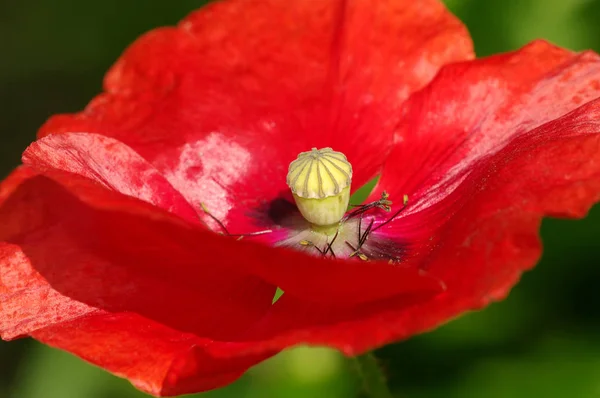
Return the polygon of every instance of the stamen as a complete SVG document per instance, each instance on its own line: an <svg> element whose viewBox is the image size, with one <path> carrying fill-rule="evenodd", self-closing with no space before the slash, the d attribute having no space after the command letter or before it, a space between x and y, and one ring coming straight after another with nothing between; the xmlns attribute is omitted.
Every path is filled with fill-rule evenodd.
<svg viewBox="0 0 600 398"><path fill-rule="evenodd" d="M381 209L387 212L391 211L391 206L393 202L389 200L389 194L385 191L383 191L379 200L363 205L350 205L353 207L357 207L357 209L347 214L343 219L346 220L357 216L363 214L368 211L372 209L377 208Z"/></svg>
<svg viewBox="0 0 600 398"><path fill-rule="evenodd" d="M365 254L361 252L351 244L347 241L344 242L354 251L350 254L349 258L357 256L362 260L367 262L368 258Z"/></svg>
<svg viewBox="0 0 600 398"><path fill-rule="evenodd" d="M205 213L206 214L221 227L226 235L230 235L229 231L227 229L223 223L215 216L211 213L205 205L204 203L200 202L200 206Z"/></svg>
<svg viewBox="0 0 600 398"><path fill-rule="evenodd" d="M238 234L231 234L223 223L222 221L221 221L209 211L205 204L201 202L200 206L205 213L214 221L215 221L224 232L220 232L220 234L224 234L226 236L233 237L237 237L238 241L246 237L256 236L261 235L267 234L273 232L273 230L269 229L248 233Z"/></svg>
<svg viewBox="0 0 600 398"><path fill-rule="evenodd" d="M320 248L312 242L307 240L301 240L299 243L300 245L305 246L312 247L316 249L322 256L326 256L327 255L327 251L331 248L328 246L324 249L322 249ZM335 258L335 256L332 250L332 254Z"/></svg>
<svg viewBox="0 0 600 398"><path fill-rule="evenodd" d="M238 241L245 237L249 237L267 234L273 232L273 230L269 229L265 229L267 230L263 230L249 233L241 234L229 234L226 236L237 237L238 237Z"/></svg>
<svg viewBox="0 0 600 398"><path fill-rule="evenodd" d="M368 236L372 230L373 225L374 221L374 218L371 218L369 225L365 231L365 232L359 240L359 244L358 248L360 249L366 241L366 240Z"/></svg>
<svg viewBox="0 0 600 398"><path fill-rule="evenodd" d="M320 248L315 244L312 241L304 240L299 241L299 244L303 246L312 247L316 249L321 255L326 256L329 252L333 258L337 258L333 249L333 245L338 237L339 235L339 230L338 230L330 242L327 243L323 249Z"/></svg>
<svg viewBox="0 0 600 398"><path fill-rule="evenodd" d="M365 205L361 205L358 209L348 214L344 219L344 221L357 216L359 217L358 224L358 229L357 248L347 241L345 241L346 245L350 247L353 251L349 257L358 257L364 261L368 260L368 256L361 251L362 248L371 234L393 220L404 210L405 210L408 203L408 195L403 195L403 206L385 221L373 229L374 219L372 217L369 224L363 233L362 228L362 222L365 212L375 208L379 208L386 211L391 210L390 206L392 202L389 199L389 194L385 191L383 191L381 198L377 201ZM398 260L391 260L388 261L392 264Z"/></svg>
<svg viewBox="0 0 600 398"><path fill-rule="evenodd" d="M363 214L361 214L359 220L358 229L358 233L357 242L360 242L361 238L361 232L362 226Z"/></svg>
<svg viewBox="0 0 600 398"><path fill-rule="evenodd" d="M400 213L406 209L408 202L408 195L405 194L403 197L403 206L387 220L373 229L373 232L381 228L390 222L400 214Z"/></svg>
<svg viewBox="0 0 600 398"><path fill-rule="evenodd" d="M304 237L308 237L309 234L318 234L318 245L312 241L305 239L293 241L293 237L289 243L296 243L302 246L314 248L321 256L325 257L329 255L334 258L337 258L335 251L340 248L340 244L335 244L340 237L350 237L348 233L343 234L344 224L353 218L359 217L357 221L358 226L356 234L356 243L354 244L344 239L344 244L349 247L351 251L341 249L349 258L356 257L363 261L367 261L371 258L363 250L372 234L395 219L407 208L408 200L408 195L403 195L403 202L401 207L382 223L374 227L376 217L369 217L370 219L367 227L363 231L363 219L368 211L376 209L380 209L390 213L392 203L389 199L390 195L385 191L383 191L379 200L363 205L358 205L356 209L348 213L335 228L335 232L331 238L312 229L303 233ZM231 234L223 223L217 217L213 215L203 203L200 203L202 210L219 225L223 232L217 232L226 236L235 237L240 240L246 237L256 236L274 232L270 229L243 234ZM388 258L389 264L394 264L401 260L397 257L391 258L383 253L374 252L375 258ZM346 227L355 235L356 221L352 221ZM354 227L350 226L354 222Z"/></svg>

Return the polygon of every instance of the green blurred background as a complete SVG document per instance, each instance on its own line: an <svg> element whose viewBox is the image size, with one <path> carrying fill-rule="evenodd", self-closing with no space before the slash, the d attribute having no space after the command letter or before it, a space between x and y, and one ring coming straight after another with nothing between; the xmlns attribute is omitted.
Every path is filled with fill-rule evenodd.
<svg viewBox="0 0 600 398"><path fill-rule="evenodd" d="M481 312L469 314L433 332L385 348L377 352L392 381L391 385L398 397L491 398L549 397L584 398L600 397L600 300L598 296L600 276L600 206L583 221L545 220L542 231L546 249L539 267L526 275L507 300ZM199 0L159 1L117 1L85 2L78 0L0 0L0 175L4 175L19 162L20 153L33 138L37 128L53 113L78 111L101 89L102 75L125 47L141 33L158 26L172 24L204 2ZM575 50L591 48L600 51L600 0L448 0L447 5L470 27L479 56L515 49L533 39L542 38ZM126 382L69 355L28 340L0 343L0 398L124 398L145 397ZM204 398L229 397L359 397L360 385L350 364L333 350L301 347L287 351L253 369L238 382L222 390L197 395Z"/></svg>

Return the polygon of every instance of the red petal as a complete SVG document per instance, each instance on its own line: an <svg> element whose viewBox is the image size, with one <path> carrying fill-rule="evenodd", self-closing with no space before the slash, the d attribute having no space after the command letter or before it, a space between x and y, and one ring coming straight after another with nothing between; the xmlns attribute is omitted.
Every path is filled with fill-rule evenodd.
<svg viewBox="0 0 600 398"><path fill-rule="evenodd" d="M203 253L180 225L167 214L161 214L137 201L120 197L88 181L46 171L80 196L76 199L63 187L42 176L35 177L30 168L20 168L0 185L0 265L0 330L4 339L28 334L46 343L67 350L132 381L139 388L155 395L173 395L215 388L231 382L252 365L275 352L236 361L220 359L206 352L206 348L226 345L198 335L226 338L240 333L270 308L274 288L253 278L222 269L219 264L203 258ZM101 208L88 207L90 203Z"/></svg>
<svg viewBox="0 0 600 398"><path fill-rule="evenodd" d="M542 217L547 215L554 216L583 217L592 205L600 200L600 99L593 101L558 119L547 123L514 140L496 154L474 168L470 177L463 183L472 195L449 222L439 232L440 246L428 261L429 270L457 288L454 294L448 289L448 303L470 306L477 308L505 297L511 287L517 282L521 272L534 266L542 253L538 233Z"/></svg>
<svg viewBox="0 0 600 398"><path fill-rule="evenodd" d="M112 312L132 311L181 330L204 336L226 338L234 335L260 317L270 308L274 287L255 277L233 272L220 266L219 256L223 253L216 245L215 252L206 253L207 249L201 245L203 235L220 238L211 233L189 229L172 217L140 202L109 192L90 182L70 176L58 175L53 176L64 182L62 186L44 177L35 177L22 184L0 207L0 261L2 314L0 322L3 337L12 338L54 323L66 321L101 310Z"/></svg>
<svg viewBox="0 0 600 398"><path fill-rule="evenodd" d="M309 257L298 252L273 249L248 242L237 242L212 233L191 228L178 219L136 199L125 197L98 184L75 175L48 169L44 175L31 178L18 186L0 207L0 217L3 221L0 231L0 330L5 339L27 334L54 346L68 350L119 375L129 378L140 388L155 394L178 394L216 387L234 379L250 366L278 351L262 344L232 342L247 338L247 329L269 310L274 288L242 273L253 272L268 280L276 280L287 291L286 296L323 300L329 306L377 299L384 295L401 294L405 297L429 297L440 290L439 282L415 270L378 263L338 262Z"/></svg>
<svg viewBox="0 0 600 398"><path fill-rule="evenodd" d="M247 368L274 353L242 357L238 360L230 358L218 358L211 353L216 347L226 350L226 343L216 342L180 332L161 325L135 314L128 313L104 314L84 317L68 322L61 323L32 333L33 337L47 344L67 350L120 376L128 378L137 388L156 396L170 396L208 390L228 384L238 378Z"/></svg>
<svg viewBox="0 0 600 398"><path fill-rule="evenodd" d="M576 54L538 40L518 51L470 62L446 66L429 86L415 95L407 102L403 119L396 134L396 143L372 197L378 196L382 190L387 190L397 199L408 193L410 206L396 221L380 231L412 242L417 254L426 255L432 247L434 232L453 215L457 206L471 193L463 182L476 166L504 148L513 140L528 134L537 127L562 116L581 105L600 96L600 58L592 52Z"/></svg>
<svg viewBox="0 0 600 398"><path fill-rule="evenodd" d="M446 67L427 88L413 96L407 104L406 113L397 137L397 143L385 167L378 189L386 189L397 197L406 192L414 200L408 215L391 224L387 232L405 241L412 241L423 268L447 283L447 292L411 312L415 316L420 313L427 327L433 327L464 311L486 305L491 300L503 298L517 281L522 272L535 264L541 252L538 234L541 217L549 215L581 217L600 197L600 102L594 99L600 96L600 58L592 53L574 54L538 41L514 53Z"/></svg>
<svg viewBox="0 0 600 398"><path fill-rule="evenodd" d="M13 171L10 175L0 182L0 206L4 200L8 198L14 191L16 189L24 182L37 174L34 170L29 167L24 166L20 166Z"/></svg>
<svg viewBox="0 0 600 398"><path fill-rule="evenodd" d="M256 354L273 350L279 350L297 344L321 345L336 348L350 356L357 355L381 346L423 331L431 327L429 321L433 313L425 313L420 310L434 299L430 296L419 294L404 294L382 300L357 305L331 304L315 304L284 294L265 318L244 337L250 342L243 352Z"/></svg>
<svg viewBox="0 0 600 398"><path fill-rule="evenodd" d="M547 122L557 118L600 95L600 58L590 51L579 55L538 40L518 51L445 67L428 87L413 96L407 104L395 138L396 144L382 174L375 196L384 188L397 197L408 194L413 205L423 207L448 195L474 164L505 147L510 140L520 136Z"/></svg>
<svg viewBox="0 0 600 398"><path fill-rule="evenodd" d="M140 199L172 213L190 222L197 222L199 218L196 212L179 192L175 190L163 176L150 164L130 148L115 139L95 134L77 133L67 133L65 134L48 136L33 143L23 154L23 162L32 166L40 172L50 169L54 169L77 174L90 179L110 189L132 197Z"/></svg>
<svg viewBox="0 0 600 398"><path fill-rule="evenodd" d="M374 176L382 161L382 148L388 148L398 116L398 107L409 94L424 85L445 62L472 58L471 43L463 26L436 1L385 0L376 2L361 0L316 2L308 0L290 2L229 0L212 4L187 18L178 27L155 30L138 40L115 65L105 79L106 93L99 96L80 114L53 117L41 130L40 134L86 131L116 137L147 159L198 209L201 202L213 213L238 233L261 229L248 215L288 190L285 184L287 166L299 152L315 147L330 146L347 154L355 169L354 186L358 187Z"/></svg>

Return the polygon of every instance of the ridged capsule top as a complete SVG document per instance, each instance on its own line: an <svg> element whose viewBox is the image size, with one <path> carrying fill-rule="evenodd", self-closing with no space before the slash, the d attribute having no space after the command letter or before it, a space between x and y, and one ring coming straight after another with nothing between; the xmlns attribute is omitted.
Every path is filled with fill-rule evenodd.
<svg viewBox="0 0 600 398"><path fill-rule="evenodd" d="M293 193L302 198L311 198L322 199L328 197L337 195L345 188L351 185L352 171L352 167L343 153L334 151L330 148L324 148L320 149L312 148L311 151L303 152L298 155L297 159L290 163L287 178L287 183Z"/></svg>

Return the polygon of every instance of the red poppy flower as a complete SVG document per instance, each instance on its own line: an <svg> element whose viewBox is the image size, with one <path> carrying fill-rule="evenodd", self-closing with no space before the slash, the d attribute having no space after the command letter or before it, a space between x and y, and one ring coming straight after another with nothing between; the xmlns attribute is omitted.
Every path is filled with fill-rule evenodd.
<svg viewBox="0 0 600 398"><path fill-rule="evenodd" d="M542 252L537 232L543 215L581 217L600 196L600 57L590 52L576 54L539 41L512 53L476 60L465 28L435 0L293 2L229 0L215 3L189 16L178 27L153 30L131 46L106 76L105 89L81 114L53 116L40 130L39 139L25 151L23 165L0 185L0 329L5 340L27 335L73 353L131 381L136 387L156 395L172 395L215 388L233 381L254 364L294 344L328 345L352 356L432 328L460 314L504 297L523 271L533 266ZM314 247L306 243L286 180L287 167L299 152L328 146L344 153L353 167L353 189L382 175L369 201L378 205L347 220L356 234L342 238L354 247L333 258L329 247ZM389 193L395 218L385 211L383 191ZM215 219L231 234L268 233L240 238L226 235ZM277 286L286 293L272 305Z"/></svg>

